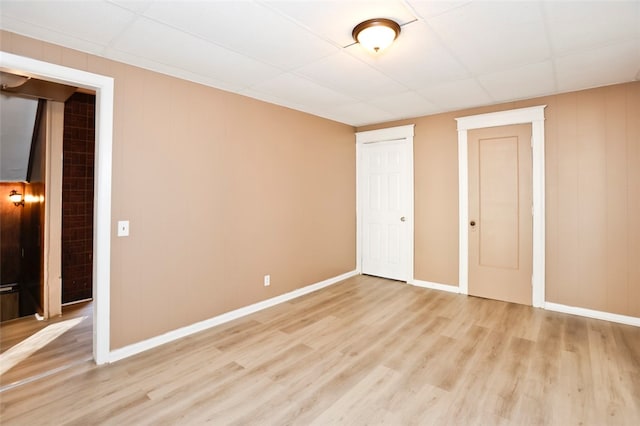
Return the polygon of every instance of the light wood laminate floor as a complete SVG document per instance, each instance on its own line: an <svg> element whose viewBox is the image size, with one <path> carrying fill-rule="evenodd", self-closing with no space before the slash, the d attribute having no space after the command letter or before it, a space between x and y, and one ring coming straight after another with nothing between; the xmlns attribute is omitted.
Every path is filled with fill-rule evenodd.
<svg viewBox="0 0 640 426"><path fill-rule="evenodd" d="M57 371L80 362L92 359L92 302L84 302L63 307L62 316L54 317L44 321L38 321L33 315L4 322L0 326L0 391L7 388L53 371Z"/></svg>
<svg viewBox="0 0 640 426"><path fill-rule="evenodd" d="M89 363L1 393L2 425L72 424L155 425L163 424L270 425L392 424L639 425L640 416L640 328L539 310L530 307L424 289L367 276L358 276L314 293L163 346L111 365L96 367Z"/></svg>

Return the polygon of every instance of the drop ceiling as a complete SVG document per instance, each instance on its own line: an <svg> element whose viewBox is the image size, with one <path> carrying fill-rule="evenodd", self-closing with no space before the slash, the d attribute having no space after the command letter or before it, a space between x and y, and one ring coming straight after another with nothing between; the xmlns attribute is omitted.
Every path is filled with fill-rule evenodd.
<svg viewBox="0 0 640 426"><path fill-rule="evenodd" d="M19 1L1 0L0 25L2 29L306 112L356 126L636 80L640 79L640 1L425 1L419 0L211 1ZM378 55L371 55L352 42L351 31L358 22L375 17L392 18L402 25L402 34L389 49Z"/></svg>

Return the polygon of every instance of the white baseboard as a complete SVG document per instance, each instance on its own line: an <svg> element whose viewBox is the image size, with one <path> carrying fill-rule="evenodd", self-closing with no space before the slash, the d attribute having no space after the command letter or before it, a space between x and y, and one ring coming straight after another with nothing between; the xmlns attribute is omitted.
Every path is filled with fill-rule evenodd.
<svg viewBox="0 0 640 426"><path fill-rule="evenodd" d="M415 279L407 283L415 286L443 291L455 293L460 293L460 288L457 286L450 285L418 280Z"/></svg>
<svg viewBox="0 0 640 426"><path fill-rule="evenodd" d="M165 333L161 335L114 350L109 353L109 362L114 362L184 337L256 312L304 295L316 291L334 284L358 274L357 271L351 271L346 273L269 299L225 313L209 319L205 320Z"/></svg>
<svg viewBox="0 0 640 426"><path fill-rule="evenodd" d="M576 315L602 320L640 327L640 318L628 316L612 313L594 310L578 307L569 306L550 302L545 302L544 307L547 310Z"/></svg>
<svg viewBox="0 0 640 426"><path fill-rule="evenodd" d="M570 306L549 302L545 302L543 309L586 317L629 325L640 327L640 318L629 316L577 307ZM456 293L460 293L459 287L455 286L418 280L412 280L409 284L420 287Z"/></svg>

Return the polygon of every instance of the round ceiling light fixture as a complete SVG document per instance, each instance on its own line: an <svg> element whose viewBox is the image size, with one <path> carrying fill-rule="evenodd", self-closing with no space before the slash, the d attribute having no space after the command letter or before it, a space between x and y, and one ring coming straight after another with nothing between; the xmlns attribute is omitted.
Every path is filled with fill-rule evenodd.
<svg viewBox="0 0 640 426"><path fill-rule="evenodd" d="M401 32L401 28L399 24L390 19L382 18L377 18L364 21L357 25L353 30L352 35L355 41L374 53L379 53L387 47L391 45Z"/></svg>

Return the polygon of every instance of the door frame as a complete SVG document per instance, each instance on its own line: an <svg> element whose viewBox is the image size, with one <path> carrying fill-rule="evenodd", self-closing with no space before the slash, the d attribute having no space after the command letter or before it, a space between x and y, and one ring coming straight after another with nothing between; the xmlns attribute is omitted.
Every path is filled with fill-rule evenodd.
<svg viewBox="0 0 640 426"><path fill-rule="evenodd" d="M43 274L43 294L42 305L44 318L48 319L52 316L61 316L62 300L62 248L60 243L62 232L62 211L63 145L64 102L47 101L45 109L46 124L45 149L45 185L44 240L42 258L44 263Z"/></svg>
<svg viewBox="0 0 640 426"><path fill-rule="evenodd" d="M109 362L110 346L110 267L112 152L114 93L114 82L113 78L13 54L0 50L0 70L17 73L63 84L67 84L96 91L96 116L94 197L93 274L93 357L97 365Z"/></svg>
<svg viewBox="0 0 640 426"><path fill-rule="evenodd" d="M363 158L362 151L362 147L366 144L386 142L403 142L403 146L407 149L409 169L409 186L407 189L407 211L409 212L406 224L408 228L407 255L407 271L406 275L407 283L412 283L414 276L414 161L413 150L414 124L406 125L370 131L356 132L356 215L357 219L356 238L356 272L362 274L362 242L363 234L362 230L363 216L363 198L362 178L361 174L363 170L362 164Z"/></svg>
<svg viewBox="0 0 640 426"><path fill-rule="evenodd" d="M533 201L532 205L533 221L532 239L533 243L532 254L533 273L532 278L532 307L544 308L545 296L545 172L544 155L545 151L544 122L544 109L546 105L509 110L456 118L458 134L459 201L459 288L461 294L468 294L468 255L469 251L468 234L469 209L468 194L468 130L516 124L532 124L532 179Z"/></svg>

